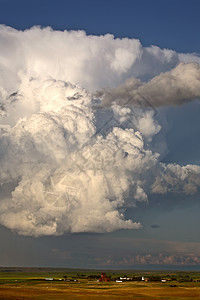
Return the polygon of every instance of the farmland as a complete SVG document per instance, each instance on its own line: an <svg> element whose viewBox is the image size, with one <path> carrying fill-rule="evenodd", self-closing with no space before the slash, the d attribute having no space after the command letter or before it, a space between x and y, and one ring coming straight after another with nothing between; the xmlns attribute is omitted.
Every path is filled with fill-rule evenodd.
<svg viewBox="0 0 200 300"><path fill-rule="evenodd" d="M200 299L200 272L145 271L105 271L111 280L108 282L98 282L96 278L100 278L101 271L97 270L54 269L42 268L0 268L0 299L76 299L128 299L179 299L183 300L188 299ZM130 278L132 280L124 280L117 284L116 279L122 277ZM141 281L142 276L149 280L145 281ZM161 277L165 282L159 281Z"/></svg>

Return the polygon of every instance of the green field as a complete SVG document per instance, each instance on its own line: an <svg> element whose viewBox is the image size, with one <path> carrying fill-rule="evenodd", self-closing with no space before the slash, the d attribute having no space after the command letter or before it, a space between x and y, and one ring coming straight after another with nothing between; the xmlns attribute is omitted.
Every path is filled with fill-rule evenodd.
<svg viewBox="0 0 200 300"><path fill-rule="evenodd" d="M0 268L0 299L83 299L132 299L178 299L182 300L189 299L200 299L200 272L145 271L119 271L107 270L106 273L111 278L111 282L98 282L97 279L100 278L101 271L97 270L60 269L40 268ZM124 281L118 284L115 280L121 276L126 276L134 281ZM149 280L145 282L141 281L142 276ZM52 278L55 280L44 280L47 278ZM166 280L166 282L161 282L160 279Z"/></svg>

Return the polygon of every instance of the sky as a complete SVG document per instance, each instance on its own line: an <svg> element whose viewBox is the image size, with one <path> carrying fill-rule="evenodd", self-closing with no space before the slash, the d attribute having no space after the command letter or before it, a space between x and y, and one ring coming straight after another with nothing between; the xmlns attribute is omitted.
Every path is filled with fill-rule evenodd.
<svg viewBox="0 0 200 300"><path fill-rule="evenodd" d="M172 0L80 1L45 0L25 1L0 0L1 7L0 14L0 111L0 184L0 266L30 266L114 269L199 269L200 259L199 217L200 207L200 161L199 120L200 106L200 43L198 38L200 1L196 0Z"/></svg>

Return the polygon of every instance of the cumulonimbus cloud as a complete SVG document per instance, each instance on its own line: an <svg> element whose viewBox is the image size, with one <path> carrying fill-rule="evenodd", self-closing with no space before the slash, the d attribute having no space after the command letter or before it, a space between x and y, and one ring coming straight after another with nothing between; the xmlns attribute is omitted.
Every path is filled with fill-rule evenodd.
<svg viewBox="0 0 200 300"><path fill-rule="evenodd" d="M200 186L200 167L192 165L182 166L174 164L167 165L160 162L158 153L152 151L150 145L153 138L161 129L152 109L146 107L122 106L116 101L109 106L98 109L100 100L94 97L94 92L105 86L115 87L131 76L151 80L144 84L134 78L134 86L141 87L146 95L151 91L156 100L161 98L156 93L152 81L160 81L160 94L162 90L162 85L173 81L173 74L181 73L181 87L184 81L181 69L186 71L185 77L191 76L195 77L198 72L198 65L192 63L179 65L181 56L172 50L162 50L157 47L143 48L139 41L134 39L115 39L112 35L100 36L87 36L83 31L61 32L46 28L42 29L37 27L22 32L4 26L0 28L1 49L0 54L0 94L1 98L0 147L0 223L24 235L59 235L65 232L109 232L115 230L140 228L141 224L125 218L124 210L140 201L147 202L149 193L166 193L170 191L194 194ZM169 73L158 75L161 71ZM193 92L194 97L199 96Z"/></svg>

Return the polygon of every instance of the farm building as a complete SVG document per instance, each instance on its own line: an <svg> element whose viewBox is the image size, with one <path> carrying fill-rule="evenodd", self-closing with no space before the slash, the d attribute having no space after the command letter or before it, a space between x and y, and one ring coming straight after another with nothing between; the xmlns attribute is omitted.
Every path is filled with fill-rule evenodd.
<svg viewBox="0 0 200 300"><path fill-rule="evenodd" d="M100 277L99 282L108 282L112 280L108 277L107 277L106 273L102 273L101 275L101 279Z"/></svg>

